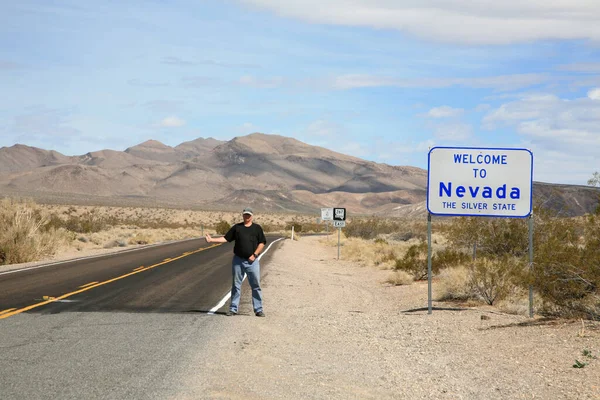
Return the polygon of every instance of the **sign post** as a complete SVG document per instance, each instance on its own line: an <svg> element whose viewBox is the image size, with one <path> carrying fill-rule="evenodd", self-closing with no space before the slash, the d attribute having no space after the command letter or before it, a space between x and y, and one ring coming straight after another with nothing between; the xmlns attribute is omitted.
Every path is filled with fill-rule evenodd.
<svg viewBox="0 0 600 400"><path fill-rule="evenodd" d="M346 213L346 209L344 208L333 208L333 221L334 227L338 228L338 254L337 258L339 261L340 255L340 248L341 232L341 228L346 226L345 225Z"/></svg>
<svg viewBox="0 0 600 400"><path fill-rule="evenodd" d="M428 213L428 261L429 301L428 314L432 313L431 300L431 215L448 216L469 216L519 218L531 218L532 212L533 154L529 149L449 147L435 147L430 149L428 157L427 207ZM533 260L532 225L530 221L530 264ZM532 315L532 305L530 305L530 315ZM530 304L532 299L530 288Z"/></svg>

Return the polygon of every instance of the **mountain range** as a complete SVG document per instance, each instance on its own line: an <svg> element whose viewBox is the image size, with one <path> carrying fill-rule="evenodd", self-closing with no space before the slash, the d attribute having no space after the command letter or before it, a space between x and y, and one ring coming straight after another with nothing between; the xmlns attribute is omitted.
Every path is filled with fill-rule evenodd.
<svg viewBox="0 0 600 400"><path fill-rule="evenodd" d="M19 144L0 148L0 194L29 197L41 202L68 204L90 204L124 206L148 206L224 210L237 210L249 205L261 211L316 213L322 207L346 207L349 213L388 216L417 216L426 214L425 203L428 171L415 167L390 165L368 161L281 136L255 133L227 141L201 138L171 147L152 139L123 151L101 150L78 156L67 156L60 153ZM562 185L534 182L534 198L564 215L572 216L592 212L598 204L599 189L584 186Z"/></svg>

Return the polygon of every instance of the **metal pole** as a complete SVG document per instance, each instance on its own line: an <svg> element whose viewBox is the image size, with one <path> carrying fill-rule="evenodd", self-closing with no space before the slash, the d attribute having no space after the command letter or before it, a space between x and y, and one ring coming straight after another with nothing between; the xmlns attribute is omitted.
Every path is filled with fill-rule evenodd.
<svg viewBox="0 0 600 400"><path fill-rule="evenodd" d="M291 235L291 239L293 243L294 237L294 225L292 225Z"/></svg>
<svg viewBox="0 0 600 400"><path fill-rule="evenodd" d="M201 236L204 236L204 228L202 224L201 227Z"/></svg>
<svg viewBox="0 0 600 400"><path fill-rule="evenodd" d="M533 228L534 230L533 221L533 212L529 217L529 269L531 274L533 271L533 258L534 254L533 243ZM529 286L529 318L533 318L534 314L533 305L533 286L531 283Z"/></svg>
<svg viewBox="0 0 600 400"><path fill-rule="evenodd" d="M339 261L340 257L340 244L341 232L341 228L338 228L338 249L337 258Z"/></svg>
<svg viewBox="0 0 600 400"><path fill-rule="evenodd" d="M431 219L431 215L432 214L428 213L428 219L427 217L428 225L428 230L427 234L428 238L428 314L432 314L432 247L431 249L432 242L431 238L432 234Z"/></svg>
<svg viewBox="0 0 600 400"><path fill-rule="evenodd" d="M477 241L475 241L473 247L473 257L472 257L474 261L476 259L477 247Z"/></svg>

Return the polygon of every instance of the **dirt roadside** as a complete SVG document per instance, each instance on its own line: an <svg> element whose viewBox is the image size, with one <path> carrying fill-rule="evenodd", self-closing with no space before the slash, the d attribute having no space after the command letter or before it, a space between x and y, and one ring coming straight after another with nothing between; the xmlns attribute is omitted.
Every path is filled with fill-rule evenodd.
<svg viewBox="0 0 600 400"><path fill-rule="evenodd" d="M304 237L299 241L286 240L273 256L263 279L266 318L254 317L249 302L242 303L239 316L223 317L223 333L218 342L194 361L195 372L184 376L179 399L444 399L600 399L600 359L582 356L584 349L600 357L600 328L589 323L584 331L580 322L552 322L501 313L491 308L461 308L451 304L435 302L432 315L427 314L427 285L422 283L396 287L382 284L389 272L362 267L343 259L338 261L336 248L321 246L319 237ZM583 368L572 368L576 360L589 363Z"/></svg>

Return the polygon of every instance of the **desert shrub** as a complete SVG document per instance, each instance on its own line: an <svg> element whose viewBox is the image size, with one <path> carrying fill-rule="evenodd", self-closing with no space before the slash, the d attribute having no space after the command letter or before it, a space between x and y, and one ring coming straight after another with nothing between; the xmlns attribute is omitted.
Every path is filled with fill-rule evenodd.
<svg viewBox="0 0 600 400"><path fill-rule="evenodd" d="M285 229L285 225L281 224L269 223L260 223L261 227L262 227L264 232L267 233L280 231L284 231Z"/></svg>
<svg viewBox="0 0 600 400"><path fill-rule="evenodd" d="M473 294L485 301L488 305L493 305L496 300L504 299L514 288L522 284L525 280L524 275L524 266L523 261L513 257L495 258L487 258L483 257L475 260L469 264L468 286Z"/></svg>
<svg viewBox="0 0 600 400"><path fill-rule="evenodd" d="M291 230L286 230L283 234L284 237L290 239L291 239ZM301 235L295 232L294 235L294 239L295 241L299 241L301 237Z"/></svg>
<svg viewBox="0 0 600 400"><path fill-rule="evenodd" d="M398 270L396 270L391 273L388 277L385 282L396 286L404 285L408 285L412 283L413 281L413 277L408 273L404 271Z"/></svg>
<svg viewBox="0 0 600 400"><path fill-rule="evenodd" d="M415 280L421 280L427 278L428 274L428 246L426 242L421 242L418 244L411 245L401 259L396 260L395 269L405 271L411 274ZM432 274L438 274L442 268L446 268L453 267L461 263L465 263L470 259L469 256L458 250L448 249L443 249L432 254Z"/></svg>
<svg viewBox="0 0 600 400"><path fill-rule="evenodd" d="M427 277L428 273L428 263L427 242L422 242L419 244L411 245L402 258L396 261L395 270L402 270L412 275L415 280L421 280ZM435 273L434 269L432 263L432 273Z"/></svg>
<svg viewBox="0 0 600 400"><path fill-rule="evenodd" d="M409 240L414 238L422 240L426 240L425 239L424 235L416 233L411 231L406 231L408 232L402 232L394 233L392 236L393 239L399 241L409 241Z"/></svg>
<svg viewBox="0 0 600 400"><path fill-rule="evenodd" d="M528 252L528 223L526 219L489 218L475 217L456 217L449 224L443 225L443 229L451 245L457 249L472 249L474 244L477 244L477 254L486 257L508 256L507 255L518 257L525 256Z"/></svg>
<svg viewBox="0 0 600 400"><path fill-rule="evenodd" d="M263 232L266 233L272 232L275 231L275 228L273 224L265 223L264 224L260 224L263 229Z"/></svg>
<svg viewBox="0 0 600 400"><path fill-rule="evenodd" d="M56 229L63 228L69 231L77 233L96 233L105 229L109 224L108 218L100 216L96 210L91 211L88 211L79 216L75 215L69 214L67 219L64 220L55 214L51 215L49 219L45 224L45 229ZM111 223L115 223L115 221L110 221Z"/></svg>
<svg viewBox="0 0 600 400"><path fill-rule="evenodd" d="M220 220L214 227L215 232L220 235L225 235L229 230L231 228L231 224L224 220Z"/></svg>
<svg viewBox="0 0 600 400"><path fill-rule="evenodd" d="M96 233L102 231L107 230L111 227L124 226L136 227L142 229L160 229L197 228L197 224L186 219L182 222L174 221L155 212L150 215L142 215L138 212L132 217L127 217L121 214L115 215L111 215L101 214L96 208L78 215L66 211L62 217L55 213L51 215L46 226L48 228L63 228L70 231L78 233Z"/></svg>
<svg viewBox="0 0 600 400"><path fill-rule="evenodd" d="M127 246L127 242L121 239L115 239L105 243L103 247L107 249L117 247L125 247Z"/></svg>
<svg viewBox="0 0 600 400"><path fill-rule="evenodd" d="M60 246L68 241L69 237L65 231L53 228L45 229L47 218L43 216L33 201L21 201L10 199L5 199L0 202L0 225L2 229L0 233L0 264L9 264L35 261L53 254Z"/></svg>
<svg viewBox="0 0 600 400"><path fill-rule="evenodd" d="M465 266L460 266L453 268L447 268L440 271L439 278L439 282L436 288L435 292L437 296L435 300L442 301L464 301L473 298L473 294L469 286L469 269Z"/></svg>
<svg viewBox="0 0 600 400"><path fill-rule="evenodd" d="M304 222L302 225L302 231L305 232L321 232L325 230L324 224L320 224L312 222Z"/></svg>
<svg viewBox="0 0 600 400"><path fill-rule="evenodd" d="M531 272L528 267L528 223L526 219L480 218L456 218L443 228L454 250L469 248L477 242L477 255L486 261L473 263L471 271L479 277L473 281L474 287L481 297L489 303L505 296L503 282L519 275L519 282L512 281L512 285L520 285L523 291L530 283L542 302L540 312L544 314L569 317L582 317L600 319L600 216L594 215L583 218L559 218L536 206L534 210L534 263ZM498 289L490 289L489 285L498 286ZM521 269L514 267L514 259Z"/></svg>
<svg viewBox="0 0 600 400"><path fill-rule="evenodd" d="M285 228L285 230L290 230L291 232L292 227L294 228L294 232L297 233L299 233L303 231L303 225L298 222L294 221L292 222L287 224Z"/></svg>
<svg viewBox="0 0 600 400"><path fill-rule="evenodd" d="M585 317L600 320L600 216L594 215L579 221L572 219L546 218L537 218L534 237L534 264L531 276L531 281L536 291L544 301L544 308L546 313L570 317ZM583 234L579 235L580 230Z"/></svg>
<svg viewBox="0 0 600 400"><path fill-rule="evenodd" d="M348 223L344 229L344 231L347 237L356 237L364 239L371 239L375 238L378 234L383 233L389 233L383 221L374 218L366 220L361 220L357 219L352 221L352 223Z"/></svg>
<svg viewBox="0 0 600 400"><path fill-rule="evenodd" d="M415 223L414 221L392 220L386 220L378 218L363 219L357 218L349 222L344 229L345 233L347 237L356 237L364 239L373 239L380 235L391 235L394 240L406 241L415 238L425 240L426 226L421 223Z"/></svg>
<svg viewBox="0 0 600 400"><path fill-rule="evenodd" d="M432 258L432 264L435 264L438 271L447 268L452 268L458 265L465 265L471 261L471 256L470 256L462 251L450 248L446 248L435 253Z"/></svg>
<svg viewBox="0 0 600 400"><path fill-rule="evenodd" d="M137 233L129 239L129 244L133 244L142 245L148 244L152 242L150 235L142 233Z"/></svg>

